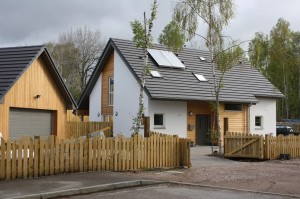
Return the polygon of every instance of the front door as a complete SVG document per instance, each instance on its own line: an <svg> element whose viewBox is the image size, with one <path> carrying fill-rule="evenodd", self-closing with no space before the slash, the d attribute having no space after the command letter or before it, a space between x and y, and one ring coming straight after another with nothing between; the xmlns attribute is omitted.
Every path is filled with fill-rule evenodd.
<svg viewBox="0 0 300 199"><path fill-rule="evenodd" d="M204 114L197 114L196 117L196 145L210 145L210 134L211 120L210 115Z"/></svg>

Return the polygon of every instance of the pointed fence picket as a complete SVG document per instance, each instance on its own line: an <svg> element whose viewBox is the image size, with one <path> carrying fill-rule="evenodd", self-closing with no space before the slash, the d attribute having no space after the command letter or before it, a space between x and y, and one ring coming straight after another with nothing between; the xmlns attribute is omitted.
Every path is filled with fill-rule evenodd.
<svg viewBox="0 0 300 199"><path fill-rule="evenodd" d="M18 178L33 178L50 175L56 175L62 173L68 173L107 170L120 171L143 169L159 168L168 167L191 166L190 157L190 145L189 140L170 135L165 135L157 133L153 133L148 137L143 137L140 135L135 135L129 138L120 135L113 137L100 137L88 138L84 140L80 137L71 139L61 140L54 136L49 136L47 140L29 138L27 137L22 138L17 141L9 141L1 140L0 153L0 180L6 180Z"/></svg>

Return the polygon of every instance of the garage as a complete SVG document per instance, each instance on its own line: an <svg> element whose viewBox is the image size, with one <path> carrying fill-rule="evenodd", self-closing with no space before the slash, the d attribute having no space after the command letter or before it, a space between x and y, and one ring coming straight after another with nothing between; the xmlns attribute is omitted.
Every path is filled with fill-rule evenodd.
<svg viewBox="0 0 300 199"><path fill-rule="evenodd" d="M45 137L52 134L53 126L53 113L52 111L44 110L26 109L18 108L10 108L9 120L10 138L11 138L15 139L24 136L38 136Z"/></svg>

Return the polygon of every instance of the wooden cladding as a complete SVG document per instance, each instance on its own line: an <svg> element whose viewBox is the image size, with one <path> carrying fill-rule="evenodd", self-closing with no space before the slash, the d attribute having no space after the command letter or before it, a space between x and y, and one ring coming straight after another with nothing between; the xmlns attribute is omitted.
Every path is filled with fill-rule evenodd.
<svg viewBox="0 0 300 199"><path fill-rule="evenodd" d="M209 104L205 102L188 102L187 105L187 124L191 126L192 124L193 128L187 129L187 138L196 143L196 115L199 114L204 114L211 115L212 113L210 109ZM190 116L190 112L192 113Z"/></svg>
<svg viewBox="0 0 300 199"><path fill-rule="evenodd" d="M221 104L220 107L220 118L221 132L223 132L224 128L224 118L228 118L228 131L231 132L236 132L247 133L247 122L248 118L247 117L248 111L248 107L246 104L242 104L241 107L241 111L230 111L224 110L224 104Z"/></svg>
<svg viewBox="0 0 300 199"><path fill-rule="evenodd" d="M53 133L57 135L60 138L64 138L66 130L66 117L67 115L66 104L63 98L52 77L49 73L47 68L42 58L37 58L29 67L16 82L13 86L8 92L5 96L4 104L0 104L0 132L2 132L4 139L9 139L9 111L10 107L19 108L37 109L44 110L48 110L57 111L55 124L56 126Z"/></svg>
<svg viewBox="0 0 300 199"><path fill-rule="evenodd" d="M109 115L113 115L113 106L110 106L109 103L109 79L112 78L113 80L114 76L114 53L112 53L107 62L102 73L102 94L101 105L102 115L106 116Z"/></svg>
<svg viewBox="0 0 300 199"><path fill-rule="evenodd" d="M241 104L241 111L230 111L224 110L224 103L220 104L220 118L221 132L224 132L224 117L226 121L227 119L227 130L233 132L239 132L246 133L247 131L247 124L248 116L247 118L248 110L248 106L245 104ZM213 119L213 114L211 110L210 106L208 102L188 102L187 105L187 138L196 143L196 115L198 114L202 114L211 115L211 122ZM193 128L188 128L192 126Z"/></svg>

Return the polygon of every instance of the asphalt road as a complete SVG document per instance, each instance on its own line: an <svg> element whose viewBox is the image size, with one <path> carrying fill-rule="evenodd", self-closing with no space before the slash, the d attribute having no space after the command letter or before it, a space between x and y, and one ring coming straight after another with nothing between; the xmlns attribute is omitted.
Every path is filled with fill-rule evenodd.
<svg viewBox="0 0 300 199"><path fill-rule="evenodd" d="M159 186L154 186L140 187L128 189L123 189L114 191L95 193L87 195L72 196L68 197L64 197L64 199L70 198L75 199L89 199L93 198L110 199L116 199L120 198L125 199L155 199L159 198L168 199L204 199L220 199L218 198L227 199L238 199L242 198L247 199L254 199L258 198L263 199L280 199L295 198L285 195L281 195L265 194L234 190L230 190L214 188L195 186L179 185L157 185Z"/></svg>

